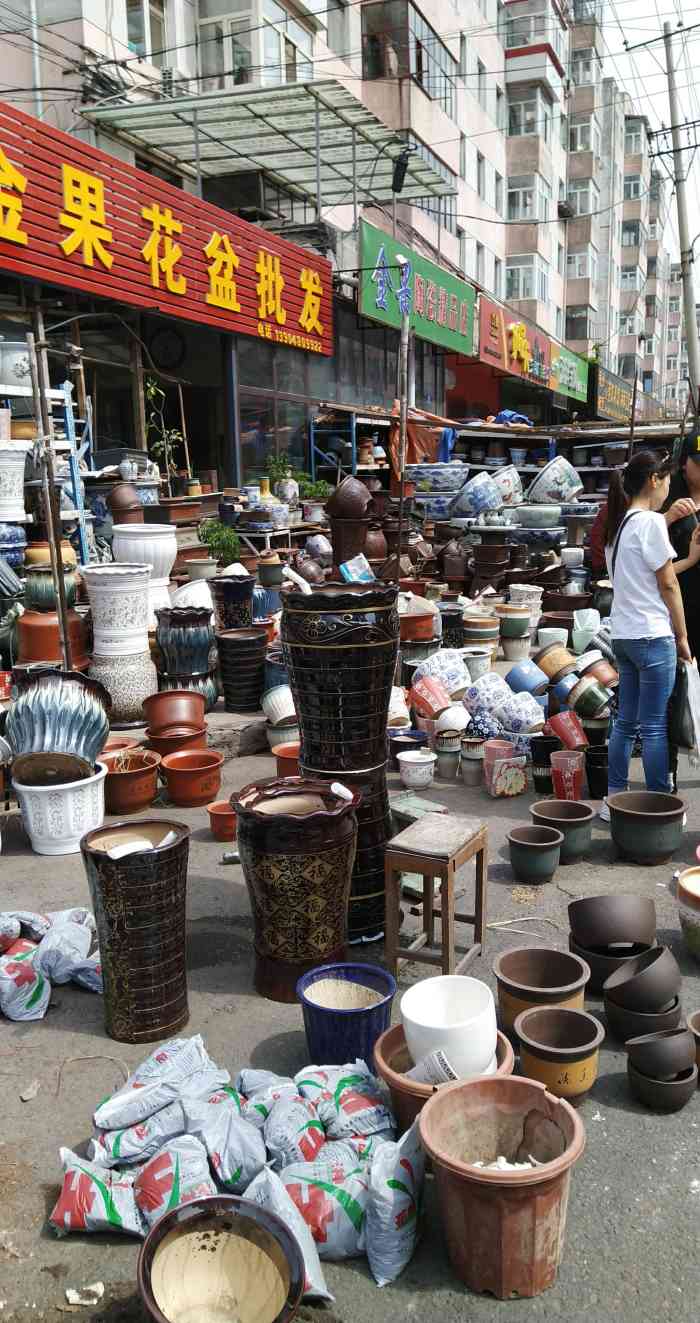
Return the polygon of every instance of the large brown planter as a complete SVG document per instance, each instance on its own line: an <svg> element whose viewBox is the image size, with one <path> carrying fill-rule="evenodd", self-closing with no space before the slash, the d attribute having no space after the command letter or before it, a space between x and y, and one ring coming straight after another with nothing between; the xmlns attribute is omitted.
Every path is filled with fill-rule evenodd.
<svg viewBox="0 0 700 1323"><path fill-rule="evenodd" d="M103 759L108 769L105 785L105 803L107 813L116 815L137 813L150 806L156 797L158 786L158 770L162 757L154 751L132 748L128 748L104 755Z"/></svg>
<svg viewBox="0 0 700 1323"><path fill-rule="evenodd" d="M18 659L20 663L62 660L58 615L53 611L42 611L26 610L17 621L17 630L19 654ZM86 619L70 608L67 612L68 632L73 669L80 670L88 666L90 660L88 642L89 629Z"/></svg>
<svg viewBox="0 0 700 1323"><path fill-rule="evenodd" d="M344 519L331 517L330 522L331 541L333 548L333 563L338 566L358 555L364 553L370 522L368 518L360 518Z"/></svg>
<svg viewBox="0 0 700 1323"><path fill-rule="evenodd" d="M180 728L189 723L198 729L205 725L205 699L199 692L190 690L169 690L154 694L145 699L142 705L147 724L151 733L159 735L174 727Z"/></svg>
<svg viewBox="0 0 700 1323"><path fill-rule="evenodd" d="M255 989L262 995L276 1001L296 1002L296 979L315 965L344 959L347 936L348 899L356 847L358 794L347 800L334 792L326 782L312 777L270 778L247 786L230 798L236 814L238 847L251 902L255 933Z"/></svg>
<svg viewBox="0 0 700 1323"><path fill-rule="evenodd" d="M188 1019L186 956L186 887L190 829L174 821L142 820L98 828L84 836L80 844L96 920L104 984L105 1027L108 1034L118 1041L141 1043L167 1038L183 1027ZM116 860L109 857L106 850L145 836L155 847ZM160 842L173 832L174 842L164 847Z"/></svg>
<svg viewBox="0 0 700 1323"><path fill-rule="evenodd" d="M520 1013L530 1008L560 1006L573 1009L583 1009L585 988L590 976L590 968L584 960L573 954L546 947L520 947L501 953L494 962L493 969L498 985L498 1000L502 1026L507 1033L513 1030L515 1020Z"/></svg>
<svg viewBox="0 0 700 1323"><path fill-rule="evenodd" d="M506 1075L461 1082L440 1088L424 1106L419 1121L421 1141L433 1164L448 1255L456 1275L473 1291L490 1293L501 1299L536 1296L554 1284L563 1249L571 1169L585 1149L585 1131L581 1121L567 1100L554 1098L541 1083ZM539 1166L513 1171L496 1171L474 1166L476 1162L492 1163L501 1154L510 1162L537 1159Z"/></svg>
<svg viewBox="0 0 700 1323"><path fill-rule="evenodd" d="M414 1065L406 1043L403 1025L398 1024L385 1031L377 1041L374 1051L374 1064L377 1075L381 1077L387 1085L391 1095L392 1111L396 1118L400 1135L409 1128L435 1090L434 1086L407 1078L406 1073ZM514 1052L509 1040L502 1032L498 1031L496 1051L497 1075L512 1075L514 1067Z"/></svg>

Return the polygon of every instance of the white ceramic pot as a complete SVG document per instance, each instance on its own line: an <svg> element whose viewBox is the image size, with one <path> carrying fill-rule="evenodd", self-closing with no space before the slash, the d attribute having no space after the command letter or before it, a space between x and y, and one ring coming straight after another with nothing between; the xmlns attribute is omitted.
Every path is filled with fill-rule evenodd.
<svg viewBox="0 0 700 1323"><path fill-rule="evenodd" d="M406 700L405 692L403 688L399 686L392 686L388 715L388 726L395 728L410 726L410 716Z"/></svg>
<svg viewBox="0 0 700 1323"><path fill-rule="evenodd" d="M281 744L300 742L300 730L298 724L275 725L268 722L266 724L266 735L269 746L271 750Z"/></svg>
<svg viewBox="0 0 700 1323"><path fill-rule="evenodd" d="M568 642L568 630L552 627L538 629L537 638L538 647L543 648L553 643L559 643L563 646L567 646Z"/></svg>
<svg viewBox="0 0 700 1323"><path fill-rule="evenodd" d="M261 707L271 725L278 725L287 722L296 720L296 713L291 688L287 685L279 685L265 691L261 700Z"/></svg>
<svg viewBox="0 0 700 1323"><path fill-rule="evenodd" d="M50 786L24 786L14 781L13 786L21 809L24 826L35 852L44 855L58 855L76 853L80 850L80 840L85 833L101 826L104 819L104 784L108 769L105 764L97 762L97 773L87 779L67 784L54 784Z"/></svg>
<svg viewBox="0 0 700 1323"><path fill-rule="evenodd" d="M441 713L436 720L435 725L436 735L440 736L447 732L460 734L467 728L471 719L463 705L452 705ZM460 748L460 740L455 747Z"/></svg>
<svg viewBox="0 0 700 1323"><path fill-rule="evenodd" d="M142 653L117 657L113 656L103 657L94 654L89 670L90 678L99 681L108 691L112 700L110 718L113 725L143 722L142 704L145 699L158 691L158 675L147 647Z"/></svg>
<svg viewBox="0 0 700 1323"><path fill-rule="evenodd" d="M490 671L491 667L492 654L490 648L478 646L473 646L462 649L462 657L471 679L472 683Z"/></svg>
<svg viewBox="0 0 700 1323"><path fill-rule="evenodd" d="M461 1079L488 1071L496 1050L497 1038L496 1014L493 994L485 983L475 978L463 975L444 975L421 980L408 989L402 996L400 1008L407 1045L415 1063L431 1052L442 1050L450 1064Z"/></svg>
<svg viewBox="0 0 700 1323"><path fill-rule="evenodd" d="M113 529L112 551L116 562L147 565L152 569L148 586L149 604L149 629L156 629L155 609L170 606L168 587L171 571L177 555L176 529L171 524L138 524L114 524Z"/></svg>
<svg viewBox="0 0 700 1323"><path fill-rule="evenodd" d="M579 547L562 547L560 554L562 563L570 569L579 568L583 566L584 556L584 549Z"/></svg>
<svg viewBox="0 0 700 1323"><path fill-rule="evenodd" d="M24 503L24 481L26 456L33 446L33 442L29 440L19 440L3 443L0 447L0 523L7 522L22 523L27 519Z"/></svg>
<svg viewBox="0 0 700 1323"><path fill-rule="evenodd" d="M503 678L494 671L489 671L478 679L466 692L463 699L464 706L471 715L483 709L490 713L494 713L497 708L511 697L511 691Z"/></svg>
<svg viewBox="0 0 700 1323"><path fill-rule="evenodd" d="M527 490L526 499L527 503L560 503L573 501L583 489L583 483L575 468L562 455L558 455L541 470Z"/></svg>
<svg viewBox="0 0 700 1323"><path fill-rule="evenodd" d="M150 565L142 563L116 563L84 566L81 571L89 597L93 624L94 654L100 658L119 657L142 654L148 650L149 608L148 588L151 571ZM167 591L165 605L169 605Z"/></svg>
<svg viewBox="0 0 700 1323"><path fill-rule="evenodd" d="M501 644L505 660L515 662L523 660L529 656L530 648L530 634L521 638L512 638L502 637Z"/></svg>
<svg viewBox="0 0 700 1323"><path fill-rule="evenodd" d="M213 614L213 604L210 587L206 580L200 579L182 585L170 593L171 605L181 607L187 606L200 607L208 607Z"/></svg>
<svg viewBox="0 0 700 1323"><path fill-rule="evenodd" d="M188 575L190 581L206 580L215 577L217 570L217 560L210 558L205 559L191 560L184 560L184 567Z"/></svg>
<svg viewBox="0 0 700 1323"><path fill-rule="evenodd" d="M401 780L406 787L426 787L432 783L435 770L436 756L434 752L422 750L407 750L397 755Z"/></svg>

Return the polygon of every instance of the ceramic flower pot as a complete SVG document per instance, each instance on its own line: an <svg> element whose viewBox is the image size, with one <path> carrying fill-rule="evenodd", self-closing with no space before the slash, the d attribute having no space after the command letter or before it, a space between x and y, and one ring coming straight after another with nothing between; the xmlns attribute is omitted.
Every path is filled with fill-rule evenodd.
<svg viewBox="0 0 700 1323"><path fill-rule="evenodd" d="M539 503L557 503L573 501L583 490L583 483L576 469L562 456L558 455L543 468L530 485L525 495L528 504Z"/></svg>
<svg viewBox="0 0 700 1323"><path fill-rule="evenodd" d="M206 674L211 670L211 656L215 643L210 611L205 607L167 607L156 609L156 639L164 658L166 672L171 675Z"/></svg>
<svg viewBox="0 0 700 1323"><path fill-rule="evenodd" d="M158 691L158 675L149 650L145 649L142 653L122 656L93 656L89 669L90 678L102 684L109 694L112 702L111 719L113 725L142 723L142 703L148 696Z"/></svg>
<svg viewBox="0 0 700 1323"><path fill-rule="evenodd" d="M100 658L124 658L142 654L148 651L149 605L148 588L151 572L150 565L125 563L83 566L81 573L89 596L93 623L94 655Z"/></svg>
<svg viewBox="0 0 700 1323"><path fill-rule="evenodd" d="M574 750L585 749L589 743L582 725L576 714L570 711L565 711L549 716L549 726L553 734L557 736L565 747Z"/></svg>
<svg viewBox="0 0 700 1323"><path fill-rule="evenodd" d="M442 647L447 648L453 648L458 649L462 647L464 642L464 624L463 609L458 605L440 604L440 614L442 622Z"/></svg>
<svg viewBox="0 0 700 1323"><path fill-rule="evenodd" d="M669 1080L696 1065L695 1039L690 1029L678 1027L674 1029L643 1035L627 1040L625 1045L629 1061L638 1072L652 1079Z"/></svg>
<svg viewBox="0 0 700 1323"><path fill-rule="evenodd" d="M528 885L539 885L550 882L559 864L563 834L555 828L532 826L521 826L512 829L508 836L511 865L516 881Z"/></svg>
<svg viewBox="0 0 700 1323"><path fill-rule="evenodd" d="M162 759L162 771L170 801L177 806L190 807L205 805L216 797L221 785L221 767L224 760L222 754L212 750L196 750L188 749L169 754Z"/></svg>
<svg viewBox="0 0 700 1323"><path fill-rule="evenodd" d="M34 852L44 855L59 855L77 853L84 833L102 825L105 810L104 789L108 766L98 761L94 776L74 782L44 786L24 786L17 782L12 783L21 809L23 824L28 835Z"/></svg>
<svg viewBox="0 0 700 1323"><path fill-rule="evenodd" d="M55 611L57 607L57 595L50 565L38 565L28 567L25 573L25 585L24 602L26 608L36 611ZM74 567L66 564L62 567L67 607L75 606L77 590L77 578Z"/></svg>
<svg viewBox="0 0 700 1323"><path fill-rule="evenodd" d="M527 609L520 613L501 617L500 632L502 640L511 639L519 640L526 639L529 650L531 625L530 613Z"/></svg>
<svg viewBox="0 0 700 1323"><path fill-rule="evenodd" d="M453 701L463 696L469 685L470 677L462 657L463 649L453 649L444 647L438 651L431 650L430 654L415 667L414 678L416 682L426 677L431 677L439 681L447 691Z"/></svg>
<svg viewBox="0 0 700 1323"><path fill-rule="evenodd" d="M520 1014L515 1021L514 1030L520 1044L520 1066L522 1074L543 1084L552 1095L580 1103L590 1090L597 1078L599 1050L605 1031L597 1019L583 1010L560 1007L533 1008Z"/></svg>
<svg viewBox="0 0 700 1323"><path fill-rule="evenodd" d="M655 940L650 943L611 944L607 946L598 946L592 947L579 944L575 941L573 935L569 936L569 950L587 962L591 970L591 976L588 987L591 992L602 993L606 980L626 962L650 951L656 944Z"/></svg>
<svg viewBox="0 0 700 1323"><path fill-rule="evenodd" d="M186 948L186 899L189 829L176 821L142 819L88 831L80 842L97 928L104 984L105 1029L112 1039L136 1044L169 1038L188 1022ZM151 847L113 859L107 852L145 838Z"/></svg>
<svg viewBox="0 0 700 1323"><path fill-rule="evenodd" d="M585 988L590 976L590 969L586 962L571 954L547 947L520 947L503 953L496 958L492 969L497 979L499 1007L502 1026L506 1032L512 1032L517 1017L521 1012L536 1007L562 1006L574 1009L583 1009Z"/></svg>
<svg viewBox="0 0 700 1323"><path fill-rule="evenodd" d="M291 777L299 775L299 761L300 745L297 741L275 745L272 749L272 754L276 759L277 777Z"/></svg>
<svg viewBox="0 0 700 1323"><path fill-rule="evenodd" d="M373 1061L376 1073L388 1087L391 1095L392 1110L397 1122L399 1134L404 1133L413 1123L427 1101L435 1093L434 1085L413 1080L407 1074L415 1064L407 1046L403 1024L397 1024L384 1032L375 1044ZM498 1030L496 1046L496 1075L512 1075L514 1067L514 1056L513 1049L507 1037Z"/></svg>
<svg viewBox="0 0 700 1323"><path fill-rule="evenodd" d="M150 566L151 574L148 583L149 617L148 627L153 630L156 626L156 609L170 606L168 587L171 572L177 556L177 545L175 527L170 524L145 523L141 524L124 524L114 523L112 547L115 561Z"/></svg>
<svg viewBox="0 0 700 1323"><path fill-rule="evenodd" d="M148 747L163 757L176 752L199 749L203 750L207 748L207 732L206 723L199 729L195 729L177 734L169 733L161 735L154 734L147 728L145 733Z"/></svg>
<svg viewBox="0 0 700 1323"><path fill-rule="evenodd" d="M677 889L679 920L686 948L692 957L700 962L700 867L695 866L682 871L678 879Z"/></svg>
<svg viewBox="0 0 700 1323"><path fill-rule="evenodd" d="M560 850L560 860L562 864L572 862L581 858L587 854L591 847L592 825L595 814L594 809L586 803L559 799L538 801L529 808L534 825L552 827L562 832L564 838Z"/></svg>
<svg viewBox="0 0 700 1323"><path fill-rule="evenodd" d="M655 1013L668 1007L679 993L681 982L680 969L669 947L657 946L651 950L625 963L605 981L604 992L606 998L627 1010L645 1013Z"/></svg>
<svg viewBox="0 0 700 1323"><path fill-rule="evenodd" d="M225 709L231 712L259 711L263 690L267 637L265 628L260 626L228 630L216 634Z"/></svg>
<svg viewBox="0 0 700 1323"><path fill-rule="evenodd" d="M500 468L492 477L501 494L503 505L508 506L516 506L520 504L523 498L523 486L516 466L512 464Z"/></svg>
<svg viewBox="0 0 700 1323"><path fill-rule="evenodd" d="M188 690L163 692L151 695L143 703L143 711L146 723L153 734L165 734L169 728L181 726L191 722L199 729L204 722L205 705L203 697L198 693Z"/></svg>
<svg viewBox="0 0 700 1323"><path fill-rule="evenodd" d="M25 460L33 445L33 441L16 441L0 443L0 522L21 523L26 519L24 499Z"/></svg>
<svg viewBox="0 0 700 1323"><path fill-rule="evenodd" d="M635 1067L632 1060L628 1058L627 1068L629 1085L636 1098L643 1104L653 1110L670 1113L681 1110L694 1095L698 1084L698 1069L696 1064L680 1073L673 1080L662 1080L648 1077Z"/></svg>
<svg viewBox="0 0 700 1323"><path fill-rule="evenodd" d="M253 624L252 606L254 579L252 575L247 577L230 575L223 575L208 581L214 607L216 632L244 628Z"/></svg>
<svg viewBox="0 0 700 1323"><path fill-rule="evenodd" d="M361 554L365 554L367 537L369 532L370 518L343 518L331 517L330 521L331 539L333 550L333 563L339 566ZM382 539L386 548L386 539L382 533Z"/></svg>
<svg viewBox="0 0 700 1323"><path fill-rule="evenodd" d="M236 815L234 810L226 800L210 802L206 807L209 815L211 833L215 839L222 841L231 841L236 839Z"/></svg>
<svg viewBox="0 0 700 1323"><path fill-rule="evenodd" d="M551 761L551 754L562 747L558 737L538 734L532 737L530 748L534 791L539 795L551 796L553 792Z"/></svg>
<svg viewBox="0 0 700 1323"><path fill-rule="evenodd" d="M108 769L105 787L106 810L109 814L118 815L140 812L151 805L156 796L158 788L158 770L161 760L160 755L150 750L128 749L104 755L103 759Z"/></svg>
<svg viewBox="0 0 700 1323"><path fill-rule="evenodd" d="M336 793L324 780L301 778L274 778L247 786L232 797L231 803L237 814L239 850L253 913L255 936L255 988L262 995L274 1000L294 1002L298 977L315 965L344 957L347 932L348 903L357 839L357 810L361 798L354 792L348 799Z"/></svg>
<svg viewBox="0 0 700 1323"><path fill-rule="evenodd" d="M493 671L489 671L474 682L467 690L462 701L468 712L473 715L483 708L489 713L494 714L496 709L513 696L512 691L500 675Z"/></svg>
<svg viewBox="0 0 700 1323"><path fill-rule="evenodd" d="M561 677L576 670L576 659L567 648L558 643L551 643L546 646L536 653L533 659L534 664L544 672L550 681L556 677Z"/></svg>
<svg viewBox="0 0 700 1323"><path fill-rule="evenodd" d="M16 682L17 693L7 715L5 734L14 754L46 752L67 752L85 759L93 766L104 745L109 731L110 696L103 686L77 672L61 672L54 674L38 674Z"/></svg>
<svg viewBox="0 0 700 1323"><path fill-rule="evenodd" d="M421 716L434 719L450 707L450 693L439 680L430 676L416 679L409 693L409 703L411 708Z"/></svg>
<svg viewBox="0 0 700 1323"><path fill-rule="evenodd" d="M502 493L493 478L488 473L482 472L467 481L449 505L449 516L477 516L483 512L500 510L504 503Z"/></svg>
<svg viewBox="0 0 700 1323"><path fill-rule="evenodd" d="M661 863L673 857L682 840L685 803L679 796L646 791L642 792L623 792L610 796L608 800L611 816L611 836L619 852L626 858L638 863L647 865Z"/></svg>
<svg viewBox="0 0 700 1323"><path fill-rule="evenodd" d="M472 684L490 671L492 662L491 649L477 645L471 645L460 650L461 654Z"/></svg>
<svg viewBox="0 0 700 1323"><path fill-rule="evenodd" d="M23 664L46 661L61 661L63 656L61 647L58 614L54 611L43 610L37 611L28 609L18 618L16 626L18 645L18 661ZM79 671L89 663L88 622L72 608L67 611L68 635L70 645L72 666Z"/></svg>
<svg viewBox="0 0 700 1323"><path fill-rule="evenodd" d="M528 658L530 647L530 638L529 633L524 637L513 638L509 637L502 637L502 648L505 661L516 662Z"/></svg>
<svg viewBox="0 0 700 1323"><path fill-rule="evenodd" d="M184 689L198 693L205 699L205 713L209 712L217 705L219 694L216 668L206 673L180 676L160 674L159 679L159 690L165 692Z"/></svg>
<svg viewBox="0 0 700 1323"><path fill-rule="evenodd" d="M623 943L652 943L656 935L656 908L653 900L633 893L612 893L598 896L588 896L570 902L568 907L569 921L572 934L578 943L585 946L600 947Z"/></svg>

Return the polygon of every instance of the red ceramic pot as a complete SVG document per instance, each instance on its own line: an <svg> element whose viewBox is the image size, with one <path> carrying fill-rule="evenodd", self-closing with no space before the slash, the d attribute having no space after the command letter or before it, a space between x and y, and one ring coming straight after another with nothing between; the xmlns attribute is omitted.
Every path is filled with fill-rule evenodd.
<svg viewBox="0 0 700 1323"><path fill-rule="evenodd" d="M421 613L402 615L400 621L400 637L402 641L429 641L433 639L435 632L435 617L433 611Z"/></svg>
<svg viewBox="0 0 700 1323"><path fill-rule="evenodd" d="M564 711L550 717L548 723L550 729L561 741L567 749L581 749L588 746L588 740L578 717L572 711Z"/></svg>
<svg viewBox="0 0 700 1323"><path fill-rule="evenodd" d="M276 757L277 767L277 777L299 776L299 764L300 742L291 742L274 746L271 753Z"/></svg>
<svg viewBox="0 0 700 1323"><path fill-rule="evenodd" d="M206 726L202 726L200 730L196 730L190 733L175 735L155 735L147 728L145 733L148 747L164 756L184 750L199 749L207 749L207 731Z"/></svg>
<svg viewBox="0 0 700 1323"><path fill-rule="evenodd" d="M222 754L212 750L193 750L189 749L167 755L162 762L162 769L167 788L168 796L173 804L184 807L205 805L218 793L221 783L221 767L224 760Z"/></svg>
<svg viewBox="0 0 700 1323"><path fill-rule="evenodd" d="M451 699L449 693L440 681L430 676L425 676L416 682L409 692L409 705L414 708L419 715L433 719L451 705Z"/></svg>
<svg viewBox="0 0 700 1323"><path fill-rule="evenodd" d="M233 841L236 837L236 816L235 811L227 801L215 801L207 805L210 822L210 828L215 839L222 841Z"/></svg>

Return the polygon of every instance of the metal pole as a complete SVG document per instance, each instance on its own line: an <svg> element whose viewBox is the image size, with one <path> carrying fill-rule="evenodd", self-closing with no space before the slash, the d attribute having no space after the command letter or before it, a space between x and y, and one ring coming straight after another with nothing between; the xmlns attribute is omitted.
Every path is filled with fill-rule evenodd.
<svg viewBox="0 0 700 1323"><path fill-rule="evenodd" d="M197 194L202 199L202 180L201 167L200 142L197 111L194 111L192 120L193 132L193 142L195 157Z"/></svg>
<svg viewBox="0 0 700 1323"><path fill-rule="evenodd" d="M636 418L636 406L638 386L638 374L635 370L631 407L630 424L630 431L628 447L628 462L632 459L634 438Z"/></svg>
<svg viewBox="0 0 700 1323"><path fill-rule="evenodd" d="M667 20L664 24L664 33L674 167L674 180L677 204L681 273L683 286L684 320L688 351L688 365L691 393L695 404L700 386L700 347L695 312L695 302L691 264L692 252L689 235L685 177L683 173L681 134L679 121L681 113L678 102L672 46L672 25Z"/></svg>
<svg viewBox="0 0 700 1323"><path fill-rule="evenodd" d="M34 85L34 104L37 118L43 118L43 98L41 88L42 83L40 47L38 41L38 23L37 0L30 0L30 37L32 49L32 74Z"/></svg>
<svg viewBox="0 0 700 1323"><path fill-rule="evenodd" d="M58 599L57 617L63 664L66 671L72 670L72 662L67 619L67 608L60 543L60 521L57 532L53 499L54 489L53 457L51 447L51 439L53 431L50 403L46 394L48 374L45 348L38 357L35 336L28 332L26 336L31 380L38 427L43 438L41 444L41 469L49 548L53 579ZM35 309L33 316L35 328L43 338L43 319L39 309Z"/></svg>
<svg viewBox="0 0 700 1323"><path fill-rule="evenodd" d="M392 234L394 238L396 238L397 230L397 196L396 192L392 192Z"/></svg>
<svg viewBox="0 0 700 1323"><path fill-rule="evenodd" d="M316 206L317 220L321 221L322 207L321 170L320 143L320 102L316 97L315 106L315 135L316 157Z"/></svg>
<svg viewBox="0 0 700 1323"><path fill-rule="evenodd" d="M354 125L351 132L352 152L352 171L353 193L353 233L356 233L358 228L358 209L357 186L357 168L356 145L356 131Z"/></svg>
<svg viewBox="0 0 700 1323"><path fill-rule="evenodd" d="M399 353L399 462L400 496L398 530L397 581L401 576L401 561L404 515L406 446L407 438L408 387L408 370L410 315L410 309L405 303L401 318ZM408 260L402 255L396 254L396 261L402 268Z"/></svg>

